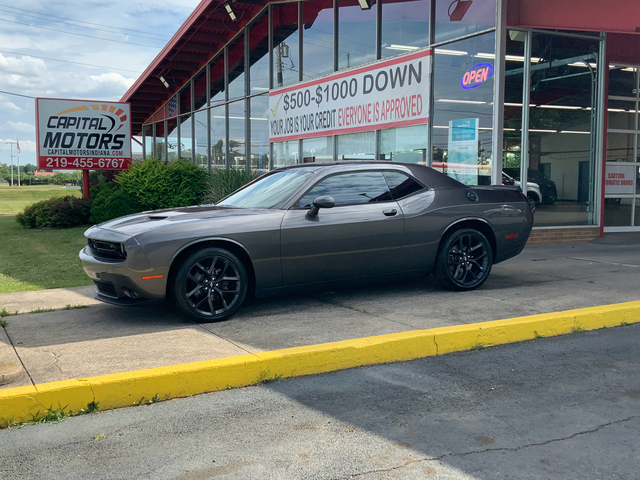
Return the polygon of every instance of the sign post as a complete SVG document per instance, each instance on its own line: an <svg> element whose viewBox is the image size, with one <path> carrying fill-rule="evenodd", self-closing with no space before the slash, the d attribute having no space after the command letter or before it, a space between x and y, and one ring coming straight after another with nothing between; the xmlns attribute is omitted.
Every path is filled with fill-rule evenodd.
<svg viewBox="0 0 640 480"><path fill-rule="evenodd" d="M83 170L83 197L89 197L89 170L119 170L128 169L132 161L131 140L130 103L121 103L78 100L50 99L37 98L36 103L36 119L39 169L72 170Z"/></svg>

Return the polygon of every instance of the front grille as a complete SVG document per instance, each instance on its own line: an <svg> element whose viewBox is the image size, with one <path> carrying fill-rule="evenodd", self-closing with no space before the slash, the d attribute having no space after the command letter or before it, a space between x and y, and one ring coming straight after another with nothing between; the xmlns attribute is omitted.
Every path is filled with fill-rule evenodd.
<svg viewBox="0 0 640 480"><path fill-rule="evenodd" d="M98 293L113 298L118 298L118 295L114 285L110 282L94 281Z"/></svg>
<svg viewBox="0 0 640 480"><path fill-rule="evenodd" d="M105 241L93 239L88 239L88 245L96 257L100 257L104 258L122 260L126 259L126 249L122 243Z"/></svg>

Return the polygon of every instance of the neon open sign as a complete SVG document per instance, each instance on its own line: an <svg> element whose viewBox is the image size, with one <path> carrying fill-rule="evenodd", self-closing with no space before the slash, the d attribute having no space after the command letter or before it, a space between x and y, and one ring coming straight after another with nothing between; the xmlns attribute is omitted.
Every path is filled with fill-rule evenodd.
<svg viewBox="0 0 640 480"><path fill-rule="evenodd" d="M482 63L474 66L467 70L463 76L461 80L461 87L464 89L470 89L475 88L481 85L488 80L491 76L493 72L493 68L491 64L487 63Z"/></svg>

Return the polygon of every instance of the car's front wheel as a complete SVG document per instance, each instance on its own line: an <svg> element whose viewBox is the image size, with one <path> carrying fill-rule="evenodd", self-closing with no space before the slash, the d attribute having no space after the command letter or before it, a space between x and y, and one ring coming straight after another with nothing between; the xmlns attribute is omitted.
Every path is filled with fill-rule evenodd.
<svg viewBox="0 0 640 480"><path fill-rule="evenodd" d="M485 282L491 270L493 259L493 254L489 241L480 231L473 229L462 229L454 232L444 239L437 256L433 274L437 281L444 287L451 290L471 290L479 287Z"/></svg>
<svg viewBox="0 0 640 480"><path fill-rule="evenodd" d="M185 259L176 274L174 286L175 301L185 315L198 321L212 322L225 320L233 315L242 305L246 297L248 289L248 279L245 267L240 259L232 253L224 249L211 247L198 250Z"/></svg>

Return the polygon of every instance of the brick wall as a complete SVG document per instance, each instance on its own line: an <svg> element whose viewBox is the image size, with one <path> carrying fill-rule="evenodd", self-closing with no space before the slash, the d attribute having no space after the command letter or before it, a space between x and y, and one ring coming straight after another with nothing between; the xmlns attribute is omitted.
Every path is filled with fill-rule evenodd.
<svg viewBox="0 0 640 480"><path fill-rule="evenodd" d="M591 241L599 237L600 230L599 227L589 227L579 228L574 227L570 228L553 228L533 229L527 243L527 246L546 245L553 245L575 243L582 243Z"/></svg>

